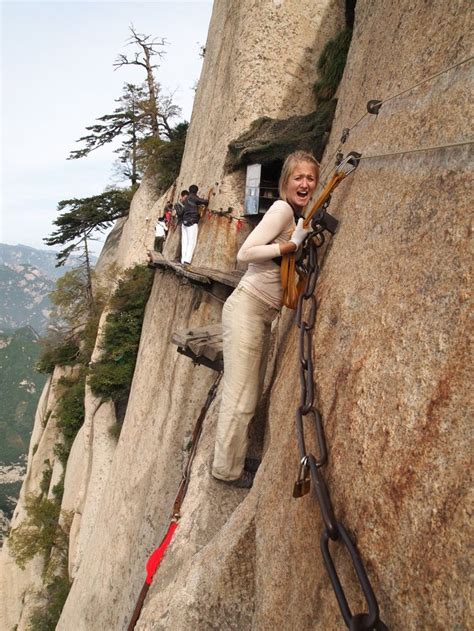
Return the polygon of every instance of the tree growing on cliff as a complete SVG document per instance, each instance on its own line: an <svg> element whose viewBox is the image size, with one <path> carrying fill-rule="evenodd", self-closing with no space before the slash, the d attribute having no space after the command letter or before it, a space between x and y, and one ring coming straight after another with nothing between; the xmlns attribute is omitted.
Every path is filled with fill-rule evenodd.
<svg viewBox="0 0 474 631"><path fill-rule="evenodd" d="M115 68L132 65L138 66L144 69L146 74L146 81L148 93L147 98L142 105L144 115L147 119L153 136L159 139L162 132L169 134L170 130L168 119L179 114L179 108L172 105L171 100L160 100L160 85L155 81L154 71L159 68L158 64L153 62L154 58L162 59L164 55L165 39L154 38L150 35L138 34L132 24L129 28L131 35L127 44L137 46L139 50L131 56L120 54L114 63Z"/></svg>
<svg viewBox="0 0 474 631"><path fill-rule="evenodd" d="M122 96L115 101L120 104L112 114L107 114L97 119L97 123L85 128L92 133L77 139L79 143L85 143L84 147L71 152L68 159L77 159L88 156L91 152L113 141L121 136L123 141L115 151L118 155L118 161L120 166L121 174L130 180L132 186L137 185L140 175L140 159L139 142L147 135L147 125L144 119L142 105L146 99L146 94L143 87L127 83L123 87Z"/></svg>
<svg viewBox="0 0 474 631"><path fill-rule="evenodd" d="M148 139L144 140L144 147L149 157L148 164L149 173L155 178L158 188L164 191L170 187L178 176L184 151L188 127L189 126L186 121L175 126L170 132L168 141L157 140L152 137Z"/></svg>
<svg viewBox="0 0 474 631"><path fill-rule="evenodd" d="M49 246L61 245L66 246L56 255L57 261L56 266L63 266L73 252L80 252L81 265L86 277L86 289L90 313L94 312L94 299L92 291L92 266L90 256L89 242L94 232L103 231L112 224L115 220L128 214L132 195L132 189L113 189L92 197L63 200L58 203L58 211L65 210L52 224L58 227L50 236L44 239L45 243Z"/></svg>
<svg viewBox="0 0 474 631"><path fill-rule="evenodd" d="M156 155L166 148L167 154L173 157L172 164L179 160L178 169L174 168L174 180L180 165L182 154L177 149L176 138L181 139L183 128L181 123L174 127L171 121L180 115L181 109L173 103L173 98L163 94L154 74L159 65L153 61L164 56L163 48L166 44L164 39L154 39L149 35L140 34L131 26L131 36L128 43L138 47L139 51L130 56L120 54L114 64L114 68L133 65L144 69L146 81L140 87L126 82L121 97L115 101L120 104L112 114L107 114L97 119L97 123L86 128L90 133L80 138L77 142L86 143L82 148L72 151L68 159L76 159L85 157L95 150L119 138L122 144L115 151L118 155L118 173L130 180L132 187L136 185L147 168L152 164L156 167Z"/></svg>
<svg viewBox="0 0 474 631"><path fill-rule="evenodd" d="M9 539L9 548L19 567L24 569L27 563L37 555L42 554L47 562L54 546L63 553L67 555L67 536L63 529L59 526L60 504L53 499L49 499L41 495L36 496L31 494L25 497L25 509L27 517L22 521L20 525L12 530Z"/></svg>

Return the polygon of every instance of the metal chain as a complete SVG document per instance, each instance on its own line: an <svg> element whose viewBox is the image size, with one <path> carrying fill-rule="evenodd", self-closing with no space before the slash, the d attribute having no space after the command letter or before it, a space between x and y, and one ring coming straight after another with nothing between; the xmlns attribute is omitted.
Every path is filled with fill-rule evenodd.
<svg viewBox="0 0 474 631"><path fill-rule="evenodd" d="M318 261L318 250L324 243L324 226L313 222L313 231L307 241L299 267L307 276L304 291L299 297L295 319L299 332L299 356L301 391L300 404L296 411L296 431L300 457L299 474L293 493L294 497L301 497L307 493L312 485L314 497L318 502L324 526L320 542L322 556L344 620L350 631L388 631L387 627L379 618L379 607L357 547L343 523L336 519L327 484L322 473L322 467L327 464L328 454L321 414L314 405L314 370L312 354L313 336L318 306L314 292L320 269ZM346 549L349 555L367 604L368 613L352 614L329 549L329 541L340 542ZM319 452L317 456L307 451L304 435L304 421L307 417L315 426Z"/></svg>

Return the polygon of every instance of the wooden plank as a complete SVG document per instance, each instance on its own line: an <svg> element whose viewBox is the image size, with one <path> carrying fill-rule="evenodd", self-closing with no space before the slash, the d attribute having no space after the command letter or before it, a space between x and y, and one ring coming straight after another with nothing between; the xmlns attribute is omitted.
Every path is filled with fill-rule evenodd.
<svg viewBox="0 0 474 631"><path fill-rule="evenodd" d="M208 326L190 330L183 330L173 333L171 341L179 347L189 349L196 358L204 356L210 360L215 361L222 358L222 327L220 323L216 323Z"/></svg>
<svg viewBox="0 0 474 631"><path fill-rule="evenodd" d="M224 272L207 267L185 266L177 262L168 260L160 253L150 251L148 255L150 260L150 265L154 267L160 267L172 269L176 274L187 278L200 284L211 284L215 282L235 288L243 275L243 271L235 270Z"/></svg>
<svg viewBox="0 0 474 631"><path fill-rule="evenodd" d="M177 344L184 345L190 341L196 341L204 339L222 338L222 323L207 324L207 326L184 330L180 330L173 333L172 341Z"/></svg>
<svg viewBox="0 0 474 631"><path fill-rule="evenodd" d="M177 346L178 353L188 357L193 360L194 363L205 366L218 372L223 372L223 357L218 358L214 361L210 360L204 356L196 358L193 354L189 349Z"/></svg>
<svg viewBox="0 0 474 631"><path fill-rule="evenodd" d="M196 270L199 273L207 276L214 281L225 285L230 286L235 288L238 284L244 273L243 271L237 270L227 271L225 272L205 267L195 267L193 266L192 270Z"/></svg>
<svg viewBox="0 0 474 631"><path fill-rule="evenodd" d="M150 260L150 266L155 267L159 267L172 269L177 275L188 278L190 280L202 284L211 284L211 280L206 275L199 273L188 267L185 267L179 263L166 259L161 253L149 251L148 255Z"/></svg>

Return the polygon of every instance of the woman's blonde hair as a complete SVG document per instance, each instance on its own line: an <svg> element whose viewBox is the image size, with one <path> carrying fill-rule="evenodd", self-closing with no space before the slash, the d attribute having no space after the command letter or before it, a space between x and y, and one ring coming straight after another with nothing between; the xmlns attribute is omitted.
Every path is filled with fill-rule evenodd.
<svg viewBox="0 0 474 631"><path fill-rule="evenodd" d="M314 165L316 173L316 180L319 180L319 163L311 153L302 150L298 150L287 156L283 165L279 181L279 192L281 199L286 199L286 188L290 177L297 164L304 162L308 162Z"/></svg>

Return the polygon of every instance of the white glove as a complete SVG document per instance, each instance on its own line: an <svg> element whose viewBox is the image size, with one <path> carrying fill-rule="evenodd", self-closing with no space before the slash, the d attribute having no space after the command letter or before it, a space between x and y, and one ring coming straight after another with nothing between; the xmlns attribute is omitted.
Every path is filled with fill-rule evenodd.
<svg viewBox="0 0 474 631"><path fill-rule="evenodd" d="M304 241L309 234L310 234L311 230L306 230L303 226L304 219L300 218L292 235L290 239L291 242L295 243L297 250Z"/></svg>

